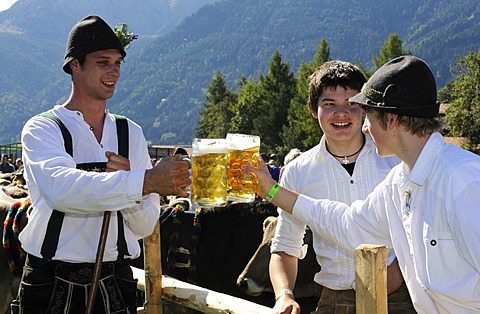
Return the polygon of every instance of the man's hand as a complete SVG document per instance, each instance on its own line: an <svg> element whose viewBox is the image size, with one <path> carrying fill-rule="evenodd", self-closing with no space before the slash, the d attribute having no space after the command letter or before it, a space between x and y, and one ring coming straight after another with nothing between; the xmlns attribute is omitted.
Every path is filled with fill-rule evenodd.
<svg viewBox="0 0 480 314"><path fill-rule="evenodd" d="M392 293L399 289L399 288L402 284L404 280L404 279L402 275L397 261L394 261L392 264L387 267L387 294L391 294Z"/></svg>
<svg viewBox="0 0 480 314"><path fill-rule="evenodd" d="M130 161L126 158L109 151L108 150L105 154L108 159L106 172L114 172L120 170L130 171Z"/></svg>
<svg viewBox="0 0 480 314"><path fill-rule="evenodd" d="M186 189L191 183L190 174L188 170L190 166L189 161L184 161L182 155L175 155L173 156L168 156L161 159L153 168L146 171L143 188L143 195L151 193L157 193L164 196L173 195L184 197L189 197Z"/></svg>
<svg viewBox="0 0 480 314"><path fill-rule="evenodd" d="M300 307L298 303L290 296L285 296L281 298L276 302L274 307L272 313L277 314L299 314L300 312Z"/></svg>
<svg viewBox="0 0 480 314"><path fill-rule="evenodd" d="M254 173L257 180L257 184L256 191L259 196L263 198L267 195L272 186L276 183L273 179L268 169L269 169L267 165L260 156L258 159L258 168L252 165L246 164L242 165L241 168L244 171Z"/></svg>

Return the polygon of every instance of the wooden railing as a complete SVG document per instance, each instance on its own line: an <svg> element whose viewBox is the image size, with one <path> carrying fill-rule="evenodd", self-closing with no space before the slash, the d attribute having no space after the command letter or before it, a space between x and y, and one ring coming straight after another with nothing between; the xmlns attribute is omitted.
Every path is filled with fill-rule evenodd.
<svg viewBox="0 0 480 314"><path fill-rule="evenodd" d="M162 283L162 296L164 300L171 301L188 308L197 310L206 313L234 313L270 314L272 309L264 306L225 294L217 292L187 283L168 276L163 275L161 279ZM138 279L137 287L142 291L146 291L145 282L145 274L144 270L132 267L134 273L134 277ZM147 310L147 313L151 314L151 310Z"/></svg>
<svg viewBox="0 0 480 314"><path fill-rule="evenodd" d="M242 314L247 313L258 314L271 313L272 309L249 301L190 284L168 276L162 275L160 249L160 228L158 222L152 235L144 239L145 270L132 267L135 277L138 281L138 288L146 292L145 311L150 314L162 314L162 299L174 302L183 306L206 313L219 313ZM357 247L355 254L356 284L356 314L388 313L387 298L387 280L386 263L388 251L387 246L369 245L364 244ZM139 309L140 314L144 309Z"/></svg>

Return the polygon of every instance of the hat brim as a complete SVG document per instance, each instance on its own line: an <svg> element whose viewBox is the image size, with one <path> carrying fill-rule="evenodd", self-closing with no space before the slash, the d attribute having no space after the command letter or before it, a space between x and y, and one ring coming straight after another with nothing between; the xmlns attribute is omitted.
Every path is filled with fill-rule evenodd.
<svg viewBox="0 0 480 314"><path fill-rule="evenodd" d="M391 112L395 112L399 110L397 107L390 106L386 106L385 103L381 103L375 102L373 101L361 92L349 98L349 103L357 103L363 106L372 107L377 108L375 109L383 110Z"/></svg>
<svg viewBox="0 0 480 314"><path fill-rule="evenodd" d="M357 103L363 105L367 105L367 101L370 99L360 92L354 96L350 97L348 101L352 103Z"/></svg>
<svg viewBox="0 0 480 314"><path fill-rule="evenodd" d="M64 72L66 72L68 74L72 74L69 64L71 61L75 59L74 57L70 56L66 58L65 57L64 65L63 63L63 68Z"/></svg>
<svg viewBox="0 0 480 314"><path fill-rule="evenodd" d="M429 105L423 105L422 108L429 109L425 111L415 110L419 108L417 106L403 107L400 108L391 106L387 106L383 103L378 103L373 101L361 92L354 96L349 98L349 103L356 103L366 107L374 108L377 110L384 111L400 115L410 116L424 118L430 118L435 117L438 115L440 103L437 101L436 103Z"/></svg>

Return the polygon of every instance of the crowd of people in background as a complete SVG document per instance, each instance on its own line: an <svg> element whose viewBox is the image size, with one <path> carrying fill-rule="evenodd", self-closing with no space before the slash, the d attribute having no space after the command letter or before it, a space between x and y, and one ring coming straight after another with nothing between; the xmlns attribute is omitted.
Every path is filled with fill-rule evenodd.
<svg viewBox="0 0 480 314"><path fill-rule="evenodd" d="M16 158L15 163L13 163L13 161L11 157L6 154L2 154L2 160L0 164L0 173L10 173L18 171L23 169L23 162L21 158Z"/></svg>
<svg viewBox="0 0 480 314"><path fill-rule="evenodd" d="M260 156L263 160L267 166L270 173L272 177L276 182L280 182L280 181L284 167L291 161L300 155L303 152L297 148L292 148L289 152L285 157L282 165L279 164L279 158L277 154L273 153L269 155L266 153L261 153Z"/></svg>

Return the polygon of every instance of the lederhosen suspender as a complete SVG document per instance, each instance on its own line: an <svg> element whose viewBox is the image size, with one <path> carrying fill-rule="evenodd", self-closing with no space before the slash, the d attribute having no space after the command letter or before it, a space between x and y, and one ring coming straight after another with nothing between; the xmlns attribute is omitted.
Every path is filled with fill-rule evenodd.
<svg viewBox="0 0 480 314"><path fill-rule="evenodd" d="M51 260L57 249L61 229L65 214L66 213L53 209L52 213L49 219L45 237L42 245L41 252L43 259L47 261ZM114 115L116 120L118 144L118 151L120 155L128 159L129 153L128 128L128 122L125 117L118 115ZM63 136L65 149L68 154L73 157L73 147L71 134L59 118L52 113L45 112L38 115L46 117L56 122L60 128ZM118 230L118 235L117 242L119 258L122 258L129 255L125 237L123 219L121 212L117 210ZM106 163L89 163L85 164L77 164L77 169L82 169L105 168Z"/></svg>

